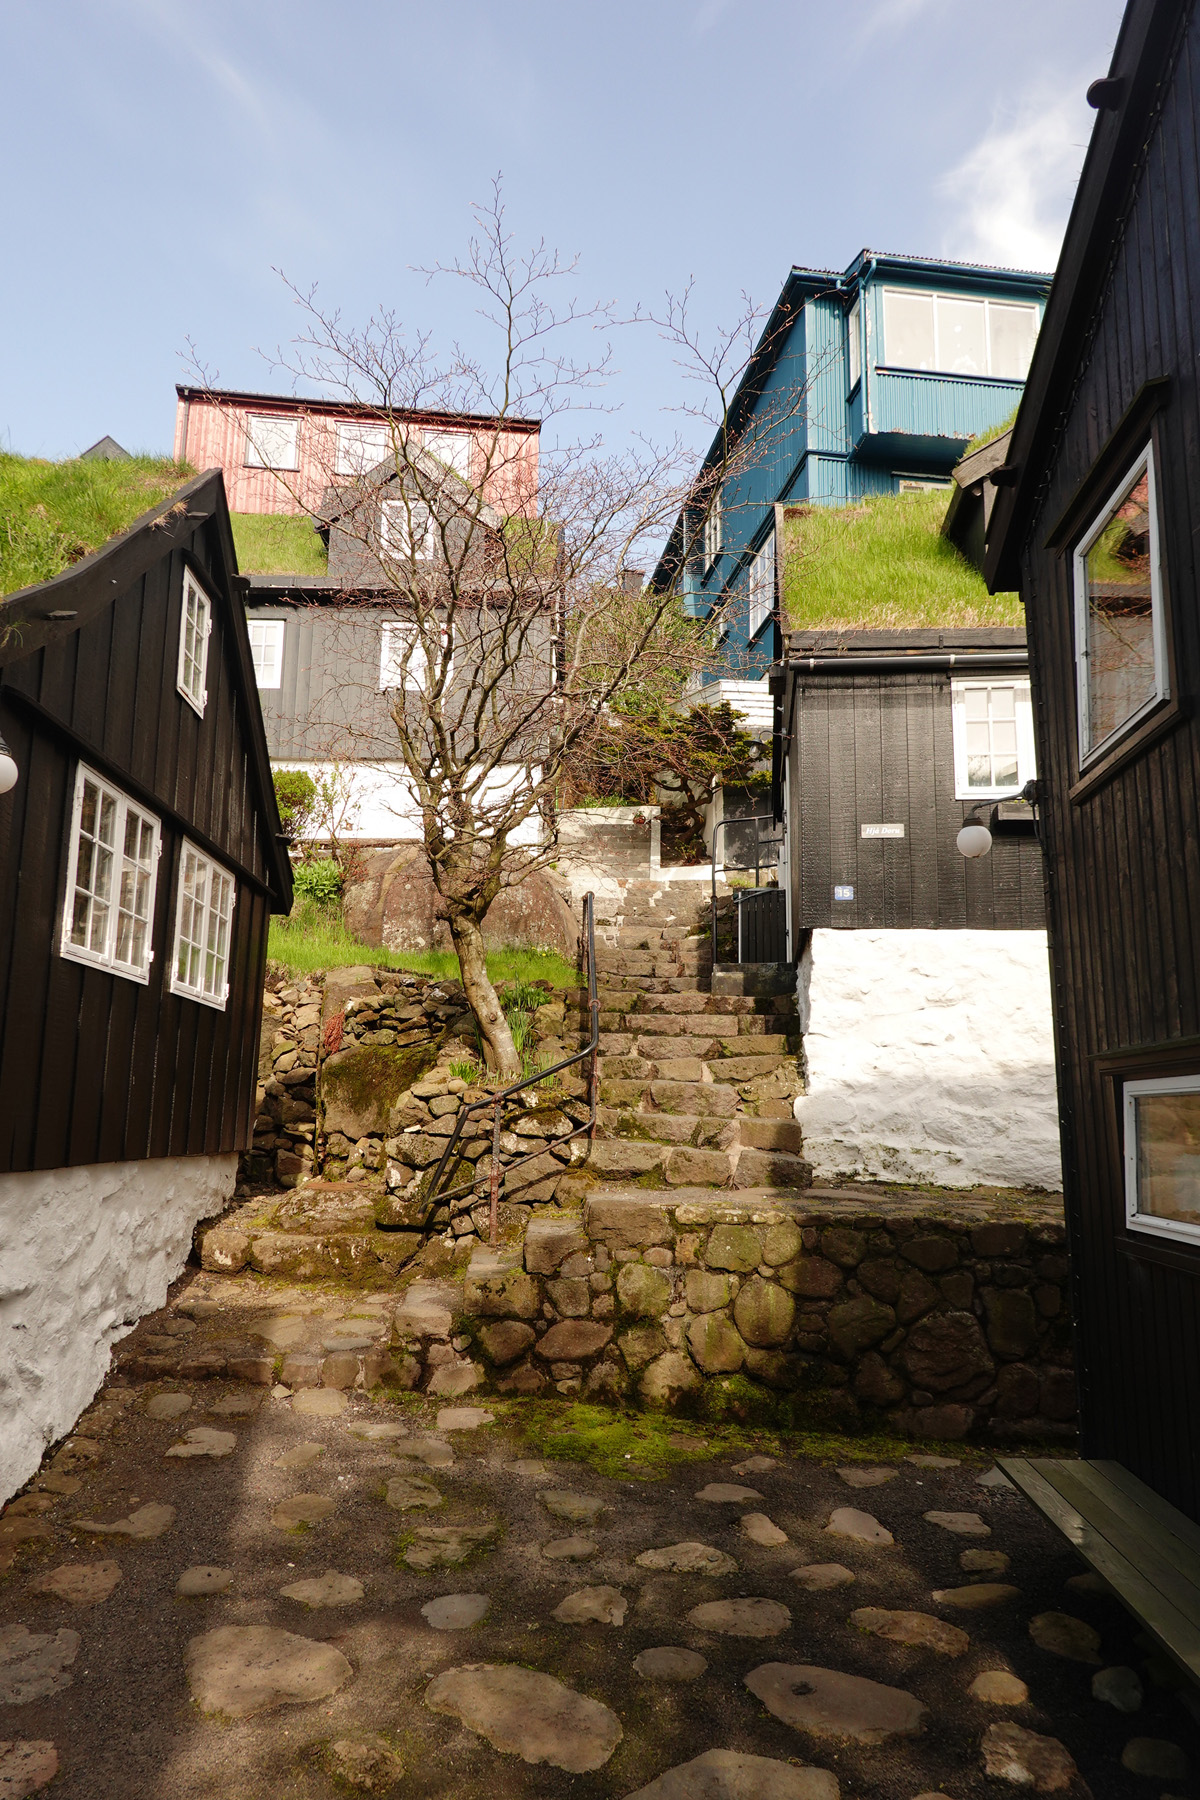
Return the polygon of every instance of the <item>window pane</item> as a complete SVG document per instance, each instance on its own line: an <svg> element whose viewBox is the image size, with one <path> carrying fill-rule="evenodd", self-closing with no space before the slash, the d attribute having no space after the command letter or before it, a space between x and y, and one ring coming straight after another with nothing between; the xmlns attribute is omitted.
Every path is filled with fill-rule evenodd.
<svg viewBox="0 0 1200 1800"><path fill-rule="evenodd" d="M1200 1092L1135 1096L1134 1105L1136 1128L1136 1192L1138 1213L1200 1226Z"/></svg>
<svg viewBox="0 0 1200 1800"><path fill-rule="evenodd" d="M957 374L982 375L987 373L985 310L983 301L956 299L939 296L936 303L938 340L937 368Z"/></svg>
<svg viewBox="0 0 1200 1800"><path fill-rule="evenodd" d="M990 699L990 707L991 715L994 720L1015 719L1015 688L996 687L987 691L986 697Z"/></svg>
<svg viewBox="0 0 1200 1800"><path fill-rule="evenodd" d="M911 293L899 290L886 290L884 296L884 352L887 365L918 369L932 369L935 365L934 330L934 298L932 294Z"/></svg>
<svg viewBox="0 0 1200 1800"><path fill-rule="evenodd" d="M1099 744L1138 712L1158 692L1155 654L1148 473L1143 469L1110 512L1109 521L1087 553L1084 566L1086 615L1087 747Z"/></svg>
<svg viewBox="0 0 1200 1800"><path fill-rule="evenodd" d="M988 691L984 688L967 688L964 693L965 716L969 720L986 720L989 714Z"/></svg>
<svg viewBox="0 0 1200 1800"><path fill-rule="evenodd" d="M458 474L464 480L470 480L472 443L470 435L459 432L426 432L424 440L424 448Z"/></svg>
<svg viewBox="0 0 1200 1800"><path fill-rule="evenodd" d="M851 309L848 319L849 385L851 390L857 385L861 377L861 304L857 299Z"/></svg>
<svg viewBox="0 0 1200 1800"><path fill-rule="evenodd" d="M337 435L336 473L344 475L359 475L394 457L394 448L389 427L385 422L368 423L346 423L339 426Z"/></svg>
<svg viewBox="0 0 1200 1800"><path fill-rule="evenodd" d="M248 465L283 470L295 470L298 466L298 419L278 416L251 415L247 419L247 436L246 461Z"/></svg>
<svg viewBox="0 0 1200 1800"><path fill-rule="evenodd" d="M1027 376L1038 331L1039 319L1037 307L991 301L988 306L990 350L990 373L995 377L1023 381Z"/></svg>

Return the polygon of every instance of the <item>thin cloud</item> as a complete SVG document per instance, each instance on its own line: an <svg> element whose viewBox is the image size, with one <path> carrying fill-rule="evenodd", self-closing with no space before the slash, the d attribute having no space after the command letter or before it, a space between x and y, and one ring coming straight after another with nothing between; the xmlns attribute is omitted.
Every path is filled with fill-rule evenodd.
<svg viewBox="0 0 1200 1800"><path fill-rule="evenodd" d="M1084 81L1066 81L1028 91L1015 111L996 117L979 141L938 181L935 192L951 208L945 248L957 256L1027 269L1054 269L1087 145L1092 116L1084 103Z"/></svg>
<svg viewBox="0 0 1200 1800"><path fill-rule="evenodd" d="M855 34L856 45L860 49L868 42L880 36L893 35L913 23L925 14L945 6L947 0L876 0L860 23Z"/></svg>

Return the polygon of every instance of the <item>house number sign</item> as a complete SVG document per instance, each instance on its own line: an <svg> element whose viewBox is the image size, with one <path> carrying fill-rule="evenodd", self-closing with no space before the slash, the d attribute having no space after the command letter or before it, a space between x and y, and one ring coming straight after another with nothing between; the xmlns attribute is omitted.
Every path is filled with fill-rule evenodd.
<svg viewBox="0 0 1200 1800"><path fill-rule="evenodd" d="M905 835L905 825L901 823L863 823L860 828L860 834L863 839L902 839Z"/></svg>

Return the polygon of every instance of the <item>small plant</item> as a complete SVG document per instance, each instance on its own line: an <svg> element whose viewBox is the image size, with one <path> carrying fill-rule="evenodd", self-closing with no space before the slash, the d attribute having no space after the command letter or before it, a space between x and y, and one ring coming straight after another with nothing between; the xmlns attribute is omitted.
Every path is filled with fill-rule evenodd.
<svg viewBox="0 0 1200 1800"><path fill-rule="evenodd" d="M277 769L273 772L273 782L282 826L290 842L295 843L304 836L317 798L317 789L312 777L305 770Z"/></svg>
<svg viewBox="0 0 1200 1800"><path fill-rule="evenodd" d="M523 1013L507 1014L514 1046L518 1054L523 1060L532 1043L533 1025L527 1014Z"/></svg>
<svg viewBox="0 0 1200 1800"><path fill-rule="evenodd" d="M451 1061L448 1066L452 1077L463 1081L470 1085L474 1085L480 1077L480 1070L478 1062L472 1058L464 1058Z"/></svg>
<svg viewBox="0 0 1200 1800"><path fill-rule="evenodd" d="M502 999L502 1006L507 1018L512 1022L514 1015L530 1013L546 1002L547 996L541 988L520 978L508 984Z"/></svg>
<svg viewBox="0 0 1200 1800"><path fill-rule="evenodd" d="M297 866L293 872L293 885L296 896L325 912L335 912L341 901L344 873L340 865L331 858L310 858Z"/></svg>

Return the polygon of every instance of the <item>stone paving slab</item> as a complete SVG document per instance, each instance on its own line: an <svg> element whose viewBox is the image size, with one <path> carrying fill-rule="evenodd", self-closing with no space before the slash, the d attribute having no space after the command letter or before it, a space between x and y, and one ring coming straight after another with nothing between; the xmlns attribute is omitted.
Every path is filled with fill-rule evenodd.
<svg viewBox="0 0 1200 1800"><path fill-rule="evenodd" d="M693 1800L908 1800L934 1794L965 1800L1050 1790L1074 1800L1194 1795L1200 1735L1164 1667L1110 1594L1069 1584L1081 1568L1067 1545L1014 1490L980 1484L989 1459L965 1446L953 1458L844 1439L816 1458L779 1435L663 1420L637 1476L602 1472L584 1435L572 1460L550 1455L598 1414L557 1401L491 1398L481 1414L416 1394L344 1393L340 1411L313 1415L280 1387L249 1412L216 1410L252 1390L232 1382L173 1378L108 1388L63 1466L55 1449L30 1487L45 1535L20 1541L0 1588L0 1743L35 1746L55 1800L333 1800L352 1792L392 1793L407 1800ZM888 1470L865 1494L879 1532L830 1534L850 1495L844 1470ZM168 1457L170 1446L214 1416L235 1439L227 1454ZM296 1288L278 1296L277 1314L333 1317L331 1296ZM397 1512L387 1497L432 1489L440 1504ZM987 1549L937 1519L978 1516ZM449 1461L417 1461L413 1447L444 1446L453 1438ZM992 1584L987 1605L964 1605L963 1590ZM167 1393L189 1396L191 1408L151 1404ZM158 1535L127 1527L150 1514ZM777 1532L746 1529L760 1514Z"/></svg>

